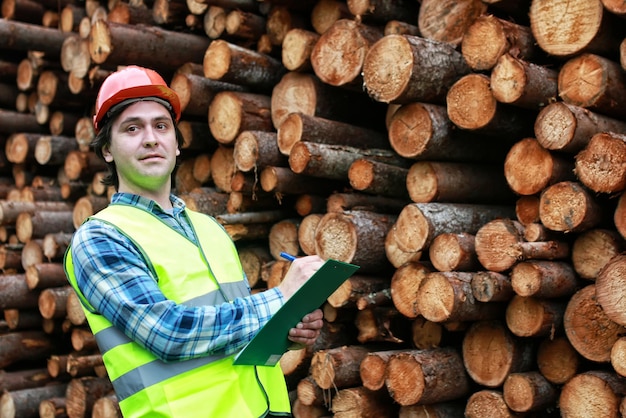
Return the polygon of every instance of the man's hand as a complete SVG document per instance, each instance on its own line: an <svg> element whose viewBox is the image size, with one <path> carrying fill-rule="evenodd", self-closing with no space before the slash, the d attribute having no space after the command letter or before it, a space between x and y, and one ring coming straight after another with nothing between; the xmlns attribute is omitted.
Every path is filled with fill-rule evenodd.
<svg viewBox="0 0 626 418"><path fill-rule="evenodd" d="M291 349L297 349L304 348L313 344L320 334L320 331L323 326L323 313L321 309L316 309L316 310L304 316L301 321L295 327L290 329L289 334L289 340L296 343L289 348Z"/></svg>

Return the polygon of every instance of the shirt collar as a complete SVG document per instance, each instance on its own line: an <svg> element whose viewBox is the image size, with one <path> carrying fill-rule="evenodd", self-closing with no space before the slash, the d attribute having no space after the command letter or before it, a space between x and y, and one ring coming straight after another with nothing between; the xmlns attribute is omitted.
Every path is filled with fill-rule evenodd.
<svg viewBox="0 0 626 418"><path fill-rule="evenodd" d="M129 193L116 192L111 199L111 204L121 204L132 205L152 213L161 213L165 212L161 206L153 200L142 196ZM176 216L185 210L186 206L183 200L173 194L170 194L170 201L172 202L173 210L173 215Z"/></svg>

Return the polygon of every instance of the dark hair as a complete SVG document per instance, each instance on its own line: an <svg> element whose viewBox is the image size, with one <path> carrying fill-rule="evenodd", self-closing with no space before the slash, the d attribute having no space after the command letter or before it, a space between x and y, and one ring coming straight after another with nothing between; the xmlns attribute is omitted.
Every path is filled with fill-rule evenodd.
<svg viewBox="0 0 626 418"><path fill-rule="evenodd" d="M107 186L114 186L115 190L117 191L119 187L119 179L116 169L115 162L108 162L104 159L103 152L103 148L110 145L113 121L124 111L127 106L125 106L111 113L106 119L101 122L101 128L90 144L97 156L103 160L107 166L108 170L108 174L101 179L101 183ZM170 111L174 125L176 138L179 148L182 148L184 141L183 135L175 121L175 115Z"/></svg>

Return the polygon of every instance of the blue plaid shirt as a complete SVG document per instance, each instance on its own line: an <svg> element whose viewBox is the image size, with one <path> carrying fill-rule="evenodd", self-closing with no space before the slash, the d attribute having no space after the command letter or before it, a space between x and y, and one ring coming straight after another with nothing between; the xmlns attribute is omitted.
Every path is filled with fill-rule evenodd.
<svg viewBox="0 0 626 418"><path fill-rule="evenodd" d="M275 288L216 306L187 307L166 299L140 253L130 240L109 225L98 220L91 220L82 225L75 233L72 239L72 255L78 286L94 309L123 331L128 336L164 361L184 360L218 353L233 354L243 347L284 303L282 292ZM171 227L198 243L184 211L185 203L172 194L173 212L169 213L152 200L132 194L116 193L111 201L130 204L155 214Z"/></svg>

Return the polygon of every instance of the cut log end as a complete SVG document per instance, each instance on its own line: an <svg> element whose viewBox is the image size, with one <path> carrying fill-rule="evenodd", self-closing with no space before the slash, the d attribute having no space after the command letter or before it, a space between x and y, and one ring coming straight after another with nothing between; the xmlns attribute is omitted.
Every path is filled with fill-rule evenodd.
<svg viewBox="0 0 626 418"><path fill-rule="evenodd" d="M401 35L388 35L372 45L363 64L364 84L370 96L379 102L390 103L397 99L405 89L410 80L413 63L405 58L412 56L411 48L405 37Z"/></svg>
<svg viewBox="0 0 626 418"><path fill-rule="evenodd" d="M215 80L219 80L227 73L230 66L231 58L231 51L226 41L222 40L213 40L205 52L203 64L204 73L205 77Z"/></svg>

